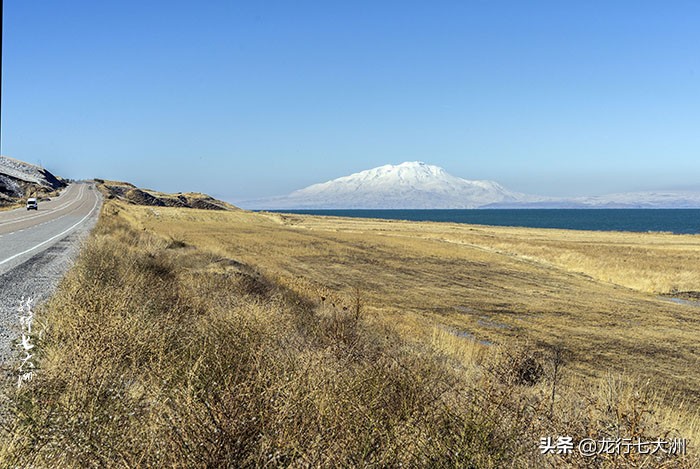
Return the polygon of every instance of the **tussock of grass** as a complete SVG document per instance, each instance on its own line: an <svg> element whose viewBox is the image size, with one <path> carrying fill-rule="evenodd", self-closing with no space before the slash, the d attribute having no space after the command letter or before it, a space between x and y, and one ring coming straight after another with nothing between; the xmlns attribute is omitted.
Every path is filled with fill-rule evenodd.
<svg viewBox="0 0 700 469"><path fill-rule="evenodd" d="M527 347L506 349L451 345L442 330L436 330L433 348L409 343L364 310L360 290L343 307L330 296L321 300L291 290L237 261L189 247L184 241L135 230L108 204L97 229L75 266L38 317L44 333L37 340L39 370L35 380L10 394L10 417L5 423L0 455L1 466L40 467L174 467L307 466L540 467L545 463L626 466L631 459L585 461L572 457L540 456L537 447L539 437L549 435L634 437L671 435L675 429L650 416L656 401L619 381L602 381L600 385L558 390L552 402L548 352Z"/></svg>

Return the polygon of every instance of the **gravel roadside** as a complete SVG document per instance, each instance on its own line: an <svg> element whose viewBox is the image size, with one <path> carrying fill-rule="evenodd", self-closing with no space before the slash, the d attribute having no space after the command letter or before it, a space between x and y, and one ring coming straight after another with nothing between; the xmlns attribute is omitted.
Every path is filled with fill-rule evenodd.
<svg viewBox="0 0 700 469"><path fill-rule="evenodd" d="M73 264L83 242L96 223L99 216L99 210L95 210L85 221L65 237L56 242L23 263L0 275L0 361L2 365L3 375L8 376L15 366L21 351L15 345L21 335L21 331L17 311L22 298L31 298L33 307L47 300L51 295L64 275Z"/></svg>

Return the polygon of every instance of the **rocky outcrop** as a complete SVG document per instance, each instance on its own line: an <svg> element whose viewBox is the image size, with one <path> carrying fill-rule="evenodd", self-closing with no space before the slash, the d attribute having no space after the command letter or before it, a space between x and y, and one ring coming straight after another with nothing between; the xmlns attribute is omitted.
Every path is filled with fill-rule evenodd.
<svg viewBox="0 0 700 469"><path fill-rule="evenodd" d="M33 196L38 197L48 196L47 195L66 186L66 182L62 179L56 176L46 169L35 165L4 156L0 156L0 204L8 204L15 203L24 198Z"/></svg>
<svg viewBox="0 0 700 469"><path fill-rule="evenodd" d="M195 193L185 193L171 194L163 193L146 189L141 189L129 183L96 179L98 186L103 192L107 198L113 199L116 198L135 205L188 208L211 210L238 210L238 208L232 205L214 198L205 194Z"/></svg>

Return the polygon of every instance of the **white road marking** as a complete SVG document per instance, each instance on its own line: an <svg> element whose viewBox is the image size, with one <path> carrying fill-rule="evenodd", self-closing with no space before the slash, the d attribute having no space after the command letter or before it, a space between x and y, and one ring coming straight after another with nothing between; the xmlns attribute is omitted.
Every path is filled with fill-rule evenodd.
<svg viewBox="0 0 700 469"><path fill-rule="evenodd" d="M50 219L41 223L31 226L27 228L14 231L6 234L6 235L10 235L24 231L25 229L30 230L46 224L55 222L60 220L65 217L71 215L73 209L58 217ZM69 205L76 204L74 203L79 202L79 206L76 208L79 209L86 201L79 199L77 199L70 202ZM56 213L53 209L52 211L44 214L45 215L54 214ZM82 193L78 195L82 198ZM23 221L24 220L18 220Z"/></svg>
<svg viewBox="0 0 700 469"><path fill-rule="evenodd" d="M13 224L42 217L54 213L63 209L68 206L73 204L77 201L80 201L84 191L84 185L80 186L79 193L75 199L71 200L60 205L52 209L51 211L18 218L7 221L0 221L0 226L4 226ZM64 195L68 195L67 193Z"/></svg>
<svg viewBox="0 0 700 469"><path fill-rule="evenodd" d="M35 250L44 245L52 241L65 235L71 231L82 223L90 216L91 216L97 206L98 206L99 198L95 197L95 202L93 207L88 214L75 224L66 230L38 244L31 248L19 253L12 256L2 261L0 261L0 265L7 263L23 255Z"/></svg>

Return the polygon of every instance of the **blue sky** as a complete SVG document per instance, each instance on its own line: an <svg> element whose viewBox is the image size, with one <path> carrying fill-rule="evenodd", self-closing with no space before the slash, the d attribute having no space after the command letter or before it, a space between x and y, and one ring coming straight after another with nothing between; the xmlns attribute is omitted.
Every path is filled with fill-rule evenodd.
<svg viewBox="0 0 700 469"><path fill-rule="evenodd" d="M694 1L375 1L80 1L44 2L5 0L2 154L43 165L60 175L77 178L106 177L166 191L202 191L230 200L279 195L304 186L384 164L420 160L444 167L449 173L469 179L492 179L513 190L546 195L590 195L618 191L667 188L700 190L700 2Z"/></svg>

